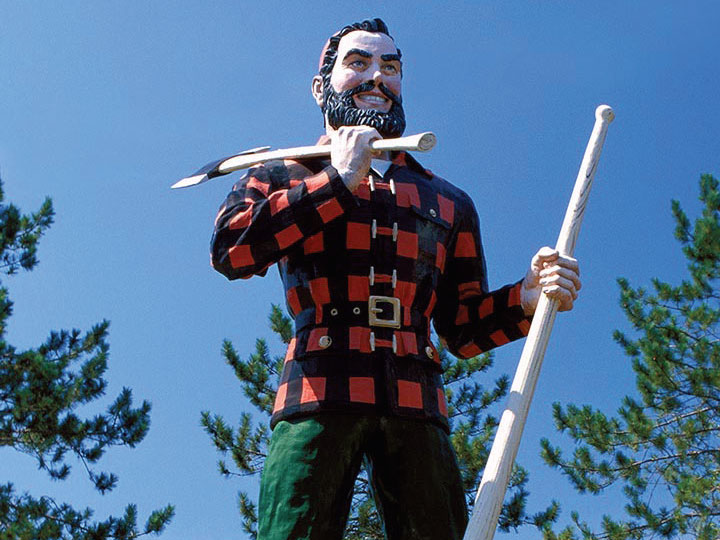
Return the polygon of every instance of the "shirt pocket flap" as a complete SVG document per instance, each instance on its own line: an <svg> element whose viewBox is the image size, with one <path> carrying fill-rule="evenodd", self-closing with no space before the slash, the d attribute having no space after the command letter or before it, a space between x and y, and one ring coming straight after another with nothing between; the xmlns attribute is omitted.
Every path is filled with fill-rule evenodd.
<svg viewBox="0 0 720 540"><path fill-rule="evenodd" d="M425 209L412 205L410 208L413 213L418 217L428 222L432 223L441 227L448 230L451 228L451 224L447 221L441 218L438 209L433 208Z"/></svg>

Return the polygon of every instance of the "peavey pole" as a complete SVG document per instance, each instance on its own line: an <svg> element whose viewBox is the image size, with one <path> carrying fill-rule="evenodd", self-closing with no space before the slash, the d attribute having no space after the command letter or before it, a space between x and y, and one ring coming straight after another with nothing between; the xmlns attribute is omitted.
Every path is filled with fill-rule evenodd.
<svg viewBox="0 0 720 540"><path fill-rule="evenodd" d="M209 163L190 176L182 179L171 186L172 189L188 187L200 184L216 177L225 175L237 170L244 169L256 164L278 159L291 159L317 157L330 154L330 145L318 145L266 151L271 147L261 147L246 151L236 155ZM386 151L416 151L427 152L435 146L436 136L431 132L426 132L415 135L392 139L379 139L371 142L370 145L373 150Z"/></svg>
<svg viewBox="0 0 720 540"><path fill-rule="evenodd" d="M558 306L558 301L541 294L510 392L506 408L502 416L475 500L474 509L463 540L492 540L496 529L512 467L515 459ZM606 105L600 105L595 112L596 121L586 149L557 242L556 249L563 255L572 256L600 155L609 124L615 118L612 109Z"/></svg>

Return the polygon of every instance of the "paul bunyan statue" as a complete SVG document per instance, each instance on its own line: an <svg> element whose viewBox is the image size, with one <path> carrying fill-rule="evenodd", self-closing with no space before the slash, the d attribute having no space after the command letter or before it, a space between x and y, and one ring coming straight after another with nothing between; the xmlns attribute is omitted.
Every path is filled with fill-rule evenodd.
<svg viewBox="0 0 720 540"><path fill-rule="evenodd" d="M369 145L375 139L400 137L405 127L402 93L403 60L384 21L375 18L346 26L328 39L320 58L319 73L312 79L312 95L324 114L325 134L318 144L330 144L330 158L271 161L249 170L235 185L218 213L212 244L212 266L231 280L265 274L271 265L277 264L296 331L288 349L271 420L273 431L260 485L258 540L341 540L349 511L355 478L364 459L388 540L461 540L468 518L459 470L451 443L440 361L430 336L431 320L440 339L455 356L467 358L525 336L541 293L558 300L562 311L571 309L580 287L577 262L546 246L535 254L524 279L490 292L477 215L473 201L463 191L429 171L406 152L376 152Z"/></svg>

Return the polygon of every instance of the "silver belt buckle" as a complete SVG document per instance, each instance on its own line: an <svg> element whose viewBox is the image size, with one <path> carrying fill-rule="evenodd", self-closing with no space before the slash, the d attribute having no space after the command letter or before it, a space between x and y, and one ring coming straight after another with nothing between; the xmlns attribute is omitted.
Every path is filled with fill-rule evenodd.
<svg viewBox="0 0 720 540"><path fill-rule="evenodd" d="M398 329L401 327L401 306L400 299L395 297L381 296L369 296L368 306L369 326L386 327ZM378 314L383 312L383 308L377 307L379 303L389 303L392 307L392 319L382 319L378 317Z"/></svg>

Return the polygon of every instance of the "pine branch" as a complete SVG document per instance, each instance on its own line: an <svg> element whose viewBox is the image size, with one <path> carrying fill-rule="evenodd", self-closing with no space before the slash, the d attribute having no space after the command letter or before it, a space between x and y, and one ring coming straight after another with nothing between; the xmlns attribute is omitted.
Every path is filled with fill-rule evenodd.
<svg viewBox="0 0 720 540"><path fill-rule="evenodd" d="M615 339L631 360L641 401L626 397L616 416L608 417L588 406L581 408L571 405L564 410L555 403L554 414L558 430L567 433L576 444L571 459L563 458L561 450L542 440L542 458L566 475L578 491L597 493L613 485L621 486L626 499L625 516L615 519L604 516L600 531L593 530L573 512L574 529L568 526L558 535L548 527L543 534L547 540L572 540L577 530L585 539L606 539L610 540L689 537L710 540L720 537L718 486L720 482L720 429L716 415L720 401L720 349L718 345L720 314L717 304L720 281L720 193L717 180L706 174L701 178L701 201L706 205L693 225L675 200L672 208L676 223L676 235L688 260L689 278L676 287L653 279L654 295L641 288L631 288L627 280L619 279L622 307L637 337L634 341L621 332L615 332Z"/></svg>
<svg viewBox="0 0 720 540"><path fill-rule="evenodd" d="M19 352L5 341L5 332L13 307L6 288L0 286L0 400L4 406L0 409L0 445L30 455L52 479L63 480L72 472L65 458L69 454L77 458L97 490L103 493L112 489L118 480L114 473L94 472L93 467L111 446L135 447L145 436L149 426L150 405L144 401L139 408L133 408L131 391L125 388L103 414L83 419L77 412L81 406L101 398L107 386L104 378L109 348L106 342L109 323L105 320L83 334L79 329L52 332L41 346ZM143 530L137 528L137 509L131 503L120 517L111 516L100 522L93 522L91 509L78 510L47 497L34 498L27 494L16 495L12 484L0 485L0 537L52 540L127 540L161 532L173 517L174 509L170 506L152 512ZM20 269L31 270L37 263L37 247L39 240L53 220L54 213L50 199L46 199L37 212L25 216L12 204L0 204L0 272L10 276ZM4 197L0 181L0 203Z"/></svg>

